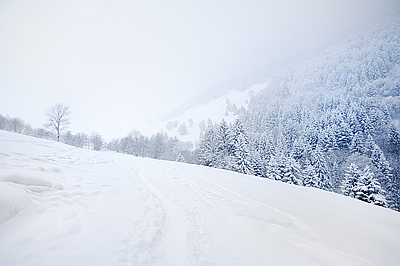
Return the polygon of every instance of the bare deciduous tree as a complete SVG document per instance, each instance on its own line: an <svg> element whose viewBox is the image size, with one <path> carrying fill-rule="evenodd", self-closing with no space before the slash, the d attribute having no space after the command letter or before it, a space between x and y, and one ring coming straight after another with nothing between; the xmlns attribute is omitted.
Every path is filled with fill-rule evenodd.
<svg viewBox="0 0 400 266"><path fill-rule="evenodd" d="M9 120L9 124L11 131L11 132L20 133L22 133L24 126L24 121L22 119L16 118L12 118Z"/></svg>
<svg viewBox="0 0 400 266"><path fill-rule="evenodd" d="M61 132L66 128L67 128L70 123L70 116L69 107L58 103L55 105L50 109L46 112L47 118L47 123L44 125L55 134L58 142L60 141Z"/></svg>
<svg viewBox="0 0 400 266"><path fill-rule="evenodd" d="M100 134L96 132L93 132L90 138L92 145L93 149L97 151L101 150L104 144L104 141Z"/></svg>

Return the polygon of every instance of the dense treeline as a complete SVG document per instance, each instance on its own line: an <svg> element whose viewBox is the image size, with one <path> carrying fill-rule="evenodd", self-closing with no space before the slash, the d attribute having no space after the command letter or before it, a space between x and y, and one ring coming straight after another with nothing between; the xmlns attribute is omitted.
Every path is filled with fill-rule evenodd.
<svg viewBox="0 0 400 266"><path fill-rule="evenodd" d="M400 110L400 19L396 18L381 25L379 29L366 33L316 55L311 59L286 69L272 79L268 87L253 98L247 111L241 114L238 121L233 125L227 126L224 121L214 125L210 122L201 139L199 150L200 164L257 175L294 184L315 187L340 193L382 206L387 206L400 211L400 136L399 132Z"/></svg>
<svg viewBox="0 0 400 266"><path fill-rule="evenodd" d="M57 140L57 135L49 129L45 128L34 128L28 123L19 118L15 118L8 116L4 116L0 114L0 130L3 130L35 137L40 138L52 140ZM104 148L105 142L99 133L93 132L90 136L83 132L75 134L72 134L71 131L67 131L61 135L60 140L62 142L69 145L81 148L97 150Z"/></svg>
<svg viewBox="0 0 400 266"><path fill-rule="evenodd" d="M81 148L97 150L106 149L122 153L130 154L135 156L174 161L193 163L197 163L197 158L193 150L193 142L181 142L176 138L169 137L164 133L157 133L150 137L146 136L136 130L134 130L125 137L112 140L107 144L99 133L93 132L90 136L82 132L75 134L71 133L71 131L67 131L61 135L60 142L73 146ZM32 128L31 125L18 118L14 118L7 116L0 115L0 130L8 131L40 138L52 140L57 140L57 136L51 131L45 128Z"/></svg>
<svg viewBox="0 0 400 266"><path fill-rule="evenodd" d="M3 130L21 134L47 139L52 139L53 137L51 133L51 132L46 129L42 128L32 128L32 126L21 119L8 116L4 116L0 114L0 130Z"/></svg>
<svg viewBox="0 0 400 266"><path fill-rule="evenodd" d="M196 163L197 159L193 151L193 146L192 142L184 142L180 141L175 137L168 137L168 135L164 133L158 133L148 137L136 130L134 130L125 137L119 139L115 139L109 142L107 146L107 149L136 156L143 157L166 160L192 163Z"/></svg>

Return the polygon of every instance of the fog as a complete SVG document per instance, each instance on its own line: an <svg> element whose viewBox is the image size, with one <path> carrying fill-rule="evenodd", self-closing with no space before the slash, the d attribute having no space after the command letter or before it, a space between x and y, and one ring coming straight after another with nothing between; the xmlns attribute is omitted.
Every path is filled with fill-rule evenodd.
<svg viewBox="0 0 400 266"><path fill-rule="evenodd" d="M38 128L44 123L46 110L59 101L70 107L72 119L71 130L76 133L98 131L107 139L124 136L128 132L152 118L171 110L208 88L245 79L293 57L333 43L340 39L400 10L400 0L346 0L326 1L322 0L244 1L211 0L199 1L106 1L84 0L60 1L56 0L26 1L2 1L0 3L0 114L21 118Z"/></svg>

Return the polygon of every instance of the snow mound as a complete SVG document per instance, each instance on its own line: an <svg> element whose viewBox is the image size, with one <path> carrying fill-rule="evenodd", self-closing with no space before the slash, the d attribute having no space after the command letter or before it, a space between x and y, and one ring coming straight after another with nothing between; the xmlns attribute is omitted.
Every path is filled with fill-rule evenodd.
<svg viewBox="0 0 400 266"><path fill-rule="evenodd" d="M0 181L0 224L12 218L23 211L25 209L31 206L31 202L29 197L26 191L20 186L14 183L6 183Z"/></svg>

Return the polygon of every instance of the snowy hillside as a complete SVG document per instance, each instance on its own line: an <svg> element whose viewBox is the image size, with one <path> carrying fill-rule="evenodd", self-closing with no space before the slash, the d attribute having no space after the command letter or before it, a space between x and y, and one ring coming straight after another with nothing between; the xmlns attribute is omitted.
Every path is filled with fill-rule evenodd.
<svg viewBox="0 0 400 266"><path fill-rule="evenodd" d="M272 180L243 175L227 171L198 166L141 158L109 152L92 152L41 139L0 131L0 265L240 265L397 265L400 260L400 213L339 195L312 188L294 186Z"/></svg>
<svg viewBox="0 0 400 266"><path fill-rule="evenodd" d="M217 93L203 100L201 96L197 97L200 99L194 99L187 108L173 112L174 114L167 119L156 120L148 125L143 125L143 132L149 135L154 134L154 132L164 132L168 134L168 136L175 137L182 141L191 141L195 143L198 141L201 131L204 131L207 125L207 121L209 118L213 122L220 122L223 118L228 122L234 122L235 120L243 109L247 109L252 97L253 97L259 92L267 87L268 82L263 82L248 87L244 89L232 89L221 94Z"/></svg>
<svg viewBox="0 0 400 266"><path fill-rule="evenodd" d="M266 87L251 99L246 112L240 113L238 121L232 126L222 121L208 126L199 142L198 149L199 164L216 168L251 174L302 186L313 187L346 195L374 204L381 205L400 211L400 130L399 126L400 110L400 15L384 20L376 26L352 36L325 50L319 51L309 58L282 69L275 76L271 76Z"/></svg>

